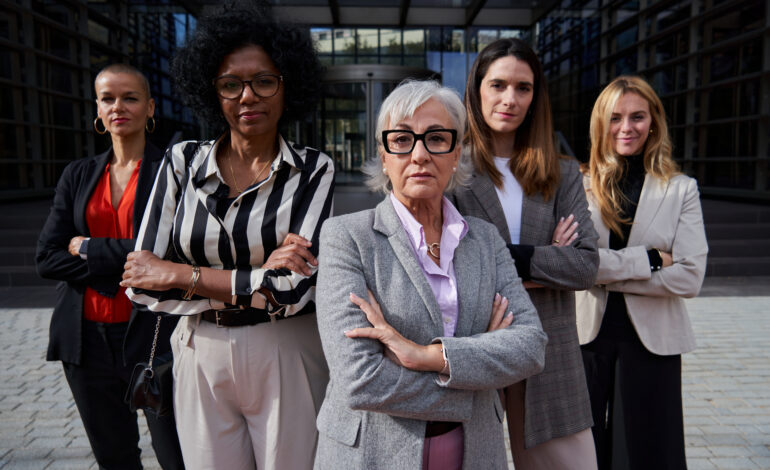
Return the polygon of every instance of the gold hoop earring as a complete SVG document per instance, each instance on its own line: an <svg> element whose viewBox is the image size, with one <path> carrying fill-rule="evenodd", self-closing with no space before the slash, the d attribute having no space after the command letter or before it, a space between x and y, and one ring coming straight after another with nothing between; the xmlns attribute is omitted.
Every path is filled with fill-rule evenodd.
<svg viewBox="0 0 770 470"><path fill-rule="evenodd" d="M154 132L156 127L156 123L154 119L154 117L150 117L145 126L146 131L151 134L152 133ZM150 122L152 123L152 127L151 129L148 127Z"/></svg>
<svg viewBox="0 0 770 470"><path fill-rule="evenodd" d="M97 122L101 121L101 117L97 117L94 121L93 125L95 130L98 134L103 135L107 133L107 130L103 123L102 123L104 128L105 129L100 131L98 127Z"/></svg>

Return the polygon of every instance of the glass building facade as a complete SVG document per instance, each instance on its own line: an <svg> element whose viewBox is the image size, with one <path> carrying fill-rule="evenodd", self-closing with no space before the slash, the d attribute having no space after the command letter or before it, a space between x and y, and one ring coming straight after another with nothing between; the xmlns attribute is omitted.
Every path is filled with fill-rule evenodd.
<svg viewBox="0 0 770 470"><path fill-rule="evenodd" d="M119 62L131 63L147 75L156 104L156 129L149 139L162 148L180 131L192 137L200 132L193 117L174 96L168 71L170 59L176 46L184 42L195 26L195 17L183 9L168 2L84 1L0 0L0 200L50 194L63 168L72 160L104 151L110 146L109 138L94 133L93 122L96 116L93 87L93 80L100 69L109 64Z"/></svg>
<svg viewBox="0 0 770 470"><path fill-rule="evenodd" d="M268 0L279 17L298 18L308 26L322 61L330 70L340 67L402 67L435 72L462 96L470 66L482 48L499 37L520 37L534 45L545 67L560 147L583 161L588 157L588 127L591 108L602 87L621 73L639 74L649 80L664 102L675 147L674 155L686 173L697 177L702 193L712 196L770 201L770 23L767 0L552 0L537 2L513 0L430 0L394 1ZM168 72L172 53L194 30L197 16L217 1L0 0L0 199L50 194L63 167L71 160L103 151L110 142L93 131L94 110L92 84L95 73L109 62L129 62L147 73L156 103L157 131L149 138L162 147L181 133L186 139L205 136L191 113L176 99ZM295 123L286 130L287 136L335 154L341 170L355 172L371 149L372 118L382 97L398 80L390 79L361 85L361 80L341 80L324 84L328 94L311 122Z"/></svg>
<svg viewBox="0 0 770 470"><path fill-rule="evenodd" d="M770 174L767 167L770 150L770 24L765 0L638 1L562 0L533 26L534 44L543 62L548 79L556 128L562 132L580 160L587 159L589 147L589 117L595 99L603 87L619 74L635 74L645 77L663 100L674 144L674 155L685 173L697 177L702 192L706 195L770 200Z"/></svg>
<svg viewBox="0 0 770 470"><path fill-rule="evenodd" d="M502 37L517 37L524 33L523 29L500 28L480 28L426 27L419 28L311 28L311 34L317 46L322 63L326 66L352 64L375 64L398 65L428 69L438 73L442 78L443 84L456 90L461 97L463 94L468 72L478 52L491 42Z"/></svg>

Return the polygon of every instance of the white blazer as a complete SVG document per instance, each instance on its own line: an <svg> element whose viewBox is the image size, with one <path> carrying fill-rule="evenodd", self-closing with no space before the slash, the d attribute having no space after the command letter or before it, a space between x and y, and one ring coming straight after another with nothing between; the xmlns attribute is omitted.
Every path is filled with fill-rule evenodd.
<svg viewBox="0 0 770 470"><path fill-rule="evenodd" d="M698 295L705 273L708 248L696 180L684 175L677 175L666 182L646 174L635 217L626 248L615 250L609 248L609 229L604 225L590 187L590 178L584 177L584 184L594 226L599 235L600 264L595 285L589 290L576 292L578 336L581 344L590 343L598 334L610 291L623 292L629 317L644 346L652 353L660 355L673 355L688 352L696 348L695 339L683 299ZM672 253L673 265L652 273L646 251L653 248Z"/></svg>

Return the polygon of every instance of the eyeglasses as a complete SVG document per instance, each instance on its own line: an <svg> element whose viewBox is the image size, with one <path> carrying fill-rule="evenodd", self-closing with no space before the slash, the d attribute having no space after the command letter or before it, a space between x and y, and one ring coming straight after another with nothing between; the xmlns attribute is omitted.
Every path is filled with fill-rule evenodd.
<svg viewBox="0 0 770 470"><path fill-rule="evenodd" d="M282 76L271 74L261 74L252 78L252 80L242 80L236 77L230 75L226 75L218 77L212 82L217 94L224 99L238 99L242 94L247 83L254 94L259 97L264 98L268 98L277 94L282 80Z"/></svg>
<svg viewBox="0 0 770 470"><path fill-rule="evenodd" d="M427 151L432 154L444 154L452 152L455 148L457 137L457 131L452 129L433 129L421 134L417 134L410 130L386 130L382 132L382 140L386 151L391 154L408 154L412 152L415 146L417 141L422 141Z"/></svg>

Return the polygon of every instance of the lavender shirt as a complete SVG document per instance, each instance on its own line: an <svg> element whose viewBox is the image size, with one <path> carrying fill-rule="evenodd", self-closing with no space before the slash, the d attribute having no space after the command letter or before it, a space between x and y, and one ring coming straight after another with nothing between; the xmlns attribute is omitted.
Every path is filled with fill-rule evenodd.
<svg viewBox="0 0 770 470"><path fill-rule="evenodd" d="M468 224L453 205L444 197L442 201L443 222L440 246L440 267L431 259L428 253L424 233L423 226L419 224L409 211L391 192L390 199L397 215L408 236L413 251L439 305L443 320L444 336L454 336L456 328L458 315L458 307L457 284L453 261L454 252L460 241L466 234L468 230Z"/></svg>

